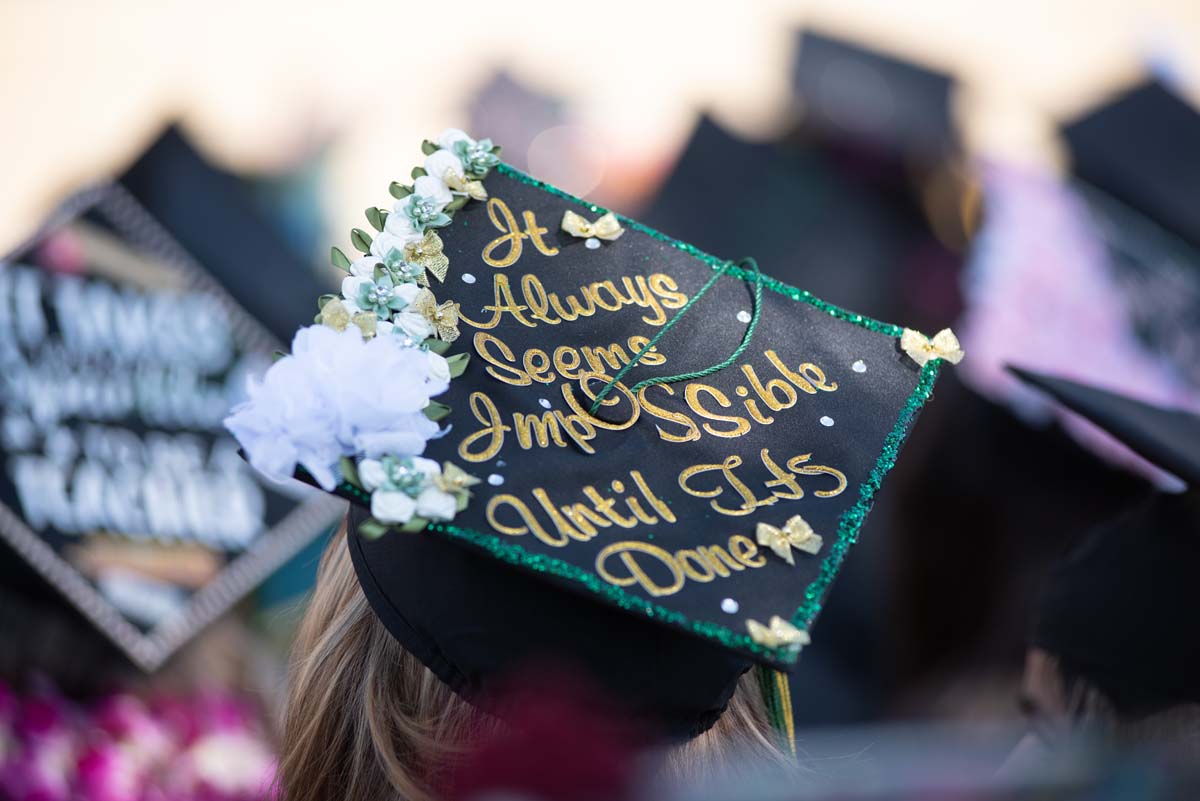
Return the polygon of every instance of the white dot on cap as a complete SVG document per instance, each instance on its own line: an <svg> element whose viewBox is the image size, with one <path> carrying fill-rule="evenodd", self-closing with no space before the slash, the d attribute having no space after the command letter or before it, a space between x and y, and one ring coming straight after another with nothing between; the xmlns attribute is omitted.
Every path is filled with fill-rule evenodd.
<svg viewBox="0 0 1200 801"><path fill-rule="evenodd" d="M589 237L585 242L585 246L589 249L595 249L600 248L601 244L599 239L595 237Z"/></svg>
<svg viewBox="0 0 1200 801"><path fill-rule="evenodd" d="M492 486L501 486L504 482L504 477L496 473L493 473L488 476L487 481Z"/></svg>
<svg viewBox="0 0 1200 801"><path fill-rule="evenodd" d="M721 607L722 611L728 614L735 614L740 610L740 605L734 598L725 598L721 603Z"/></svg>
<svg viewBox="0 0 1200 801"><path fill-rule="evenodd" d="M544 398L540 398L538 401L539 405L546 409L550 409L552 404L548 399Z"/></svg>
<svg viewBox="0 0 1200 801"><path fill-rule="evenodd" d="M745 323L749 323L752 319L752 315L747 310L742 310L737 313L736 317L739 322Z"/></svg>
<svg viewBox="0 0 1200 801"><path fill-rule="evenodd" d="M835 423L834 419L828 416L823 416L818 420L823 426L828 427L832 427Z"/></svg>
<svg viewBox="0 0 1200 801"><path fill-rule="evenodd" d="M865 373L867 368L865 363L862 359L855 361L852 365L852 370L857 373Z"/></svg>
<svg viewBox="0 0 1200 801"><path fill-rule="evenodd" d="M469 273L463 273L461 276L461 280L467 284L472 284L476 282L476 278L473 274Z"/></svg>

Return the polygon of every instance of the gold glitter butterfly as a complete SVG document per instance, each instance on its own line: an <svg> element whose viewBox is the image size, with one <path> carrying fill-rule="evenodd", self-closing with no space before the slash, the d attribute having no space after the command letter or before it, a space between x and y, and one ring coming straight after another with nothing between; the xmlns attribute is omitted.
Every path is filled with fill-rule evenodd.
<svg viewBox="0 0 1200 801"><path fill-rule="evenodd" d="M442 177L445 184L453 191L465 194L472 199L480 201L488 199L488 195L486 189L481 181L469 179L462 174L457 172L453 169L447 168Z"/></svg>
<svg viewBox="0 0 1200 801"><path fill-rule="evenodd" d="M410 263L418 265L434 275L440 282L444 281L448 271L449 259L443 252L443 242L435 231L431 229L425 232L423 238L419 241L405 246L405 260Z"/></svg>
<svg viewBox="0 0 1200 801"><path fill-rule="evenodd" d="M921 367L933 359L943 359L953 364L958 364L965 355L957 338L950 328L946 328L937 333L932 339L913 329L904 329L900 343L902 350Z"/></svg>
<svg viewBox="0 0 1200 801"><path fill-rule="evenodd" d="M452 301L447 301L439 305L433 293L426 289L422 289L411 303L412 310L424 316L434 327L438 338L446 342L453 342L459 337L458 322L458 305Z"/></svg>
<svg viewBox="0 0 1200 801"><path fill-rule="evenodd" d="M794 626L782 617L776 615L771 618L769 626L763 624L753 619L748 619L746 624L751 637L756 643L772 648L785 647L791 649L797 649L810 643L810 638L807 632Z"/></svg>
<svg viewBox="0 0 1200 801"><path fill-rule="evenodd" d="M795 515L788 520L782 529L766 523L757 523L756 534L758 544L767 546L777 555L790 564L795 564L792 554L792 548L811 554L817 554L822 546L823 540L801 516Z"/></svg>
<svg viewBox="0 0 1200 801"><path fill-rule="evenodd" d="M612 241L620 237L624 232L615 215L610 212L603 215L594 222L590 222L580 215L569 210L564 213L561 225L562 230L573 236L581 238L596 238Z"/></svg>
<svg viewBox="0 0 1200 801"><path fill-rule="evenodd" d="M482 482L479 478L468 473L452 463L447 461L443 465L442 473L436 478L434 483L439 489L456 497L458 510L461 511L465 509L472 494L469 488Z"/></svg>

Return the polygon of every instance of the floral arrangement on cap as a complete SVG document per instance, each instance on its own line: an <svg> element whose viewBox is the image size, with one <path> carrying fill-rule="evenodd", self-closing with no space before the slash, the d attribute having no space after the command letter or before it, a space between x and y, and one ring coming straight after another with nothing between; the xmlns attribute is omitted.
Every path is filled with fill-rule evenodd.
<svg viewBox="0 0 1200 801"><path fill-rule="evenodd" d="M300 468L328 492L345 481L369 496L372 518L359 531L376 537L390 526L417 532L433 521L449 521L466 506L476 479L449 462L442 465L421 457L426 442L445 433L438 423L451 409L433 399L466 369L470 354L446 355L458 335L458 304L438 301L430 281L444 282L450 265L437 230L449 224L455 212L471 201L488 198L482 181L498 162L500 149L486 139L476 141L458 129L448 129L433 141L423 142L424 166L413 169L411 186L393 182L388 190L395 199L393 209L367 208L366 217L376 235L354 228L350 242L362 255L352 260L336 247L331 250L332 265L346 272L340 294L320 296L315 323L296 332L290 355L281 355L260 380L250 382L247 400L235 408L225 422L255 469L281 481L293 477Z"/></svg>

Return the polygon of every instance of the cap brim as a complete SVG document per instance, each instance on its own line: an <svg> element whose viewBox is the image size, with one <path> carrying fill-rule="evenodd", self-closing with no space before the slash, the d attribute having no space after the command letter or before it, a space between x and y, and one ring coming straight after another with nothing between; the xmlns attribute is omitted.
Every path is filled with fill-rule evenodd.
<svg viewBox="0 0 1200 801"><path fill-rule="evenodd" d="M1023 381L1047 393L1065 406L1102 428L1138 454L1160 468L1177 476L1190 486L1200 485L1200 416L1181 410L1158 407L1128 397L1062 378L1034 372L1009 365L1007 369Z"/></svg>

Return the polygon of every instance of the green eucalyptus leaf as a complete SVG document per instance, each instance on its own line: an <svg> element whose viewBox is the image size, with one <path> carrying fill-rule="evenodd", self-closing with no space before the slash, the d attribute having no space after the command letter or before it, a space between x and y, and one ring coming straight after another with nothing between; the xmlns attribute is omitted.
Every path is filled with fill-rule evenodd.
<svg viewBox="0 0 1200 801"><path fill-rule="evenodd" d="M400 531L407 533L415 533L423 531L430 523L428 519L421 517L414 517L400 527Z"/></svg>
<svg viewBox="0 0 1200 801"><path fill-rule="evenodd" d="M343 479L359 489L363 489L355 463L351 458L344 456L339 459L339 467Z"/></svg>
<svg viewBox="0 0 1200 801"><path fill-rule="evenodd" d="M456 494L456 510L460 512L465 510L468 507L470 494L464 491L464 492Z"/></svg>
<svg viewBox="0 0 1200 801"><path fill-rule="evenodd" d="M456 378L462 375L465 371L470 359L470 354L465 352L456 354L447 358L447 362L450 368L450 374L451 378Z"/></svg>
<svg viewBox="0 0 1200 801"><path fill-rule="evenodd" d="M272 354L272 362L277 361L288 356L289 354L283 351L275 350Z"/></svg>
<svg viewBox="0 0 1200 801"><path fill-rule="evenodd" d="M359 525L358 532L360 535L368 539L377 539L387 533L389 527L373 518L370 518Z"/></svg>
<svg viewBox="0 0 1200 801"><path fill-rule="evenodd" d="M373 272L373 280L377 282L381 281L388 273L385 267L381 265L376 265Z"/></svg>
<svg viewBox="0 0 1200 801"><path fill-rule="evenodd" d="M494 155L498 157L501 155L502 150L502 146L496 145L491 148L490 152Z"/></svg>
<svg viewBox="0 0 1200 801"><path fill-rule="evenodd" d="M365 210L366 218L371 226L377 231L383 231L383 223L380 214L380 210L374 207L370 207Z"/></svg>
<svg viewBox="0 0 1200 801"><path fill-rule="evenodd" d="M372 237L368 235L365 231L356 228L351 231L351 240L354 247L365 254L369 253L372 241Z"/></svg>
<svg viewBox="0 0 1200 801"><path fill-rule="evenodd" d="M470 199L467 195L461 195L455 197L451 202L446 205L445 210L447 213L451 213L464 207Z"/></svg>
<svg viewBox="0 0 1200 801"><path fill-rule="evenodd" d="M423 140L421 147L422 153L425 155L430 155L440 149L435 143L429 140Z"/></svg>
<svg viewBox="0 0 1200 801"><path fill-rule="evenodd" d="M420 177L425 177L428 173L421 167L414 167L410 174L414 180Z"/></svg>
<svg viewBox="0 0 1200 801"><path fill-rule="evenodd" d="M347 256L337 247L331 247L330 259L333 266L348 272L350 268L351 263Z"/></svg>
<svg viewBox="0 0 1200 801"><path fill-rule="evenodd" d="M324 308L327 303L331 300L341 297L334 294L322 294L318 299L318 309L320 310Z"/></svg>
<svg viewBox="0 0 1200 801"><path fill-rule="evenodd" d="M379 208L380 225L382 230L385 225L389 215L388 211Z"/></svg>
<svg viewBox="0 0 1200 801"><path fill-rule="evenodd" d="M452 343L447 342L431 338L428 338L423 344L431 351L440 355L444 355L449 349Z"/></svg>
<svg viewBox="0 0 1200 801"><path fill-rule="evenodd" d="M451 413L451 407L435 401L430 401L428 406L423 410L426 417L435 422L444 418Z"/></svg>
<svg viewBox="0 0 1200 801"><path fill-rule="evenodd" d="M389 186L389 192L395 199L403 199L411 195L413 190L410 186L404 185L397 182L392 182Z"/></svg>
<svg viewBox="0 0 1200 801"><path fill-rule="evenodd" d="M313 321L316 324L321 324L322 322L322 314L318 313L318 314L314 316Z"/></svg>

